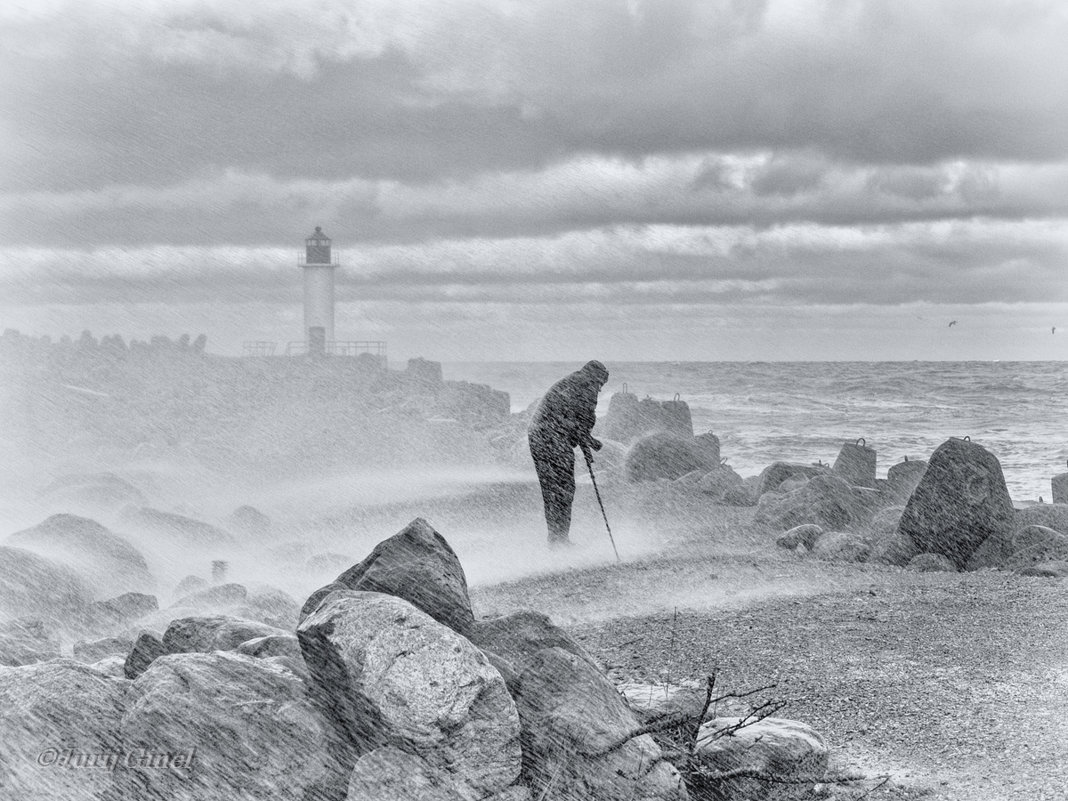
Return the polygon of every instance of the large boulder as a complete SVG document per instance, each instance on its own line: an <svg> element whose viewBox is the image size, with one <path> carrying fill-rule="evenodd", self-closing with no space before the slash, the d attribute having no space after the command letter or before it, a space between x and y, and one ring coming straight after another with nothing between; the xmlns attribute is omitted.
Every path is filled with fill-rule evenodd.
<svg viewBox="0 0 1068 801"><path fill-rule="evenodd" d="M146 591L155 588L155 581L142 554L129 541L90 519L68 514L56 514L36 526L14 533L6 540L6 544L31 550L66 566L84 576L99 593L107 595L133 591Z"/></svg>
<svg viewBox="0 0 1068 801"><path fill-rule="evenodd" d="M1061 473L1052 477L1051 481L1052 501L1055 504L1068 505L1068 473Z"/></svg>
<svg viewBox="0 0 1068 801"><path fill-rule="evenodd" d="M1068 535L1068 504L1062 503L1056 504L1036 504L1016 511L1013 529L1015 531L1031 525L1039 525L1056 530L1063 534Z"/></svg>
<svg viewBox="0 0 1068 801"><path fill-rule="evenodd" d="M275 627L289 629L297 625L299 614L299 606L293 598L283 591L269 585L254 584L248 587L237 583L225 583L200 589L180 598L172 605L172 609L228 614L232 616L259 621Z"/></svg>
<svg viewBox="0 0 1068 801"><path fill-rule="evenodd" d="M502 676L475 645L401 598L380 593L340 590L328 596L296 630L304 657L321 697L329 699L336 724L360 756L388 745L417 756L434 769L442 783L459 787L470 797L481 798L513 784L520 770L519 718Z"/></svg>
<svg viewBox="0 0 1068 801"><path fill-rule="evenodd" d="M148 507L130 507L124 511L120 518L121 525L131 530L150 535L156 540L173 547L184 548L200 548L226 546L234 544L234 538L227 532L208 523L176 513L168 512Z"/></svg>
<svg viewBox="0 0 1068 801"><path fill-rule="evenodd" d="M163 635L162 642L168 654L180 653L223 651L232 650L248 640L273 635L283 635L287 632L260 622L224 616L211 616L207 617L188 617L172 621Z"/></svg>
<svg viewBox="0 0 1068 801"><path fill-rule="evenodd" d="M811 550L824 533L823 527L809 523L793 527L778 537L776 541L777 546L792 551L801 546L807 551Z"/></svg>
<svg viewBox="0 0 1068 801"><path fill-rule="evenodd" d="M778 491L781 484L785 481L793 479L807 480L819 475L827 474L830 470L829 466L803 464L777 461L766 467L759 475L756 481L757 486L755 494L758 498L769 492Z"/></svg>
<svg viewBox="0 0 1068 801"><path fill-rule="evenodd" d="M142 506L147 501L141 491L128 481L112 473L96 473L92 474L75 474L58 477L40 492L42 505L48 508L79 514L95 515L112 513L130 505Z"/></svg>
<svg viewBox="0 0 1068 801"><path fill-rule="evenodd" d="M739 490L743 485L743 480L741 476L726 464L722 464L704 475L698 485L700 491L711 496L716 500L722 501L727 493L732 490Z"/></svg>
<svg viewBox="0 0 1068 801"><path fill-rule="evenodd" d="M158 611L158 601L154 595L131 592L102 601L93 602L88 608L88 625L90 629L109 633L127 628L135 621Z"/></svg>
<svg viewBox="0 0 1068 801"><path fill-rule="evenodd" d="M357 759L349 779L347 801L464 801L472 797L469 790L451 776L438 770L419 756L396 747L387 745L375 749Z"/></svg>
<svg viewBox="0 0 1068 801"><path fill-rule="evenodd" d="M131 650L134 644L132 640L122 637L111 637L92 641L81 641L74 643L73 648L74 658L86 664L93 664L111 656L121 656L124 660Z"/></svg>
<svg viewBox="0 0 1068 801"><path fill-rule="evenodd" d="M822 534L815 542L811 550L814 556L820 559L831 561L855 562L859 563L868 561L872 552L871 544L864 535L854 532L833 531Z"/></svg>
<svg viewBox="0 0 1068 801"><path fill-rule="evenodd" d="M47 624L40 620L28 619L16 619L0 623L0 665L9 666L27 665L46 661L60 656L61 645L59 639Z"/></svg>
<svg viewBox="0 0 1068 801"><path fill-rule="evenodd" d="M336 746L331 725L319 714L302 679L278 661L220 652L170 655L159 658L130 686L120 730L125 751L134 753L143 748L150 754L169 754L173 763L167 770L134 764L119 775L123 797L164 801L208 801L241 798L318 799L343 798L347 775L332 755Z"/></svg>
<svg viewBox="0 0 1068 801"><path fill-rule="evenodd" d="M1022 572L1037 565L1048 562L1068 560L1068 536L1049 528L1041 526L1028 526L1015 534L1013 538L1013 554L1006 560L1005 568L1017 572Z"/></svg>
<svg viewBox="0 0 1068 801"><path fill-rule="evenodd" d="M832 472L853 486L874 488L876 481L877 454L875 450L866 446L865 440L859 439L854 443L845 443L841 448L839 454L832 467Z"/></svg>
<svg viewBox="0 0 1068 801"><path fill-rule="evenodd" d="M260 538L268 536L271 532L272 524L271 519L265 514L254 507L244 504L233 511L226 522L229 529L246 536Z"/></svg>
<svg viewBox="0 0 1068 801"><path fill-rule="evenodd" d="M416 518L400 532L378 544L363 561L340 574L336 581L312 594L300 612L301 621L314 610L321 600L336 589L384 593L404 599L439 622L462 634L467 632L474 620L464 571L455 553L444 538L422 518Z"/></svg>
<svg viewBox="0 0 1068 801"><path fill-rule="evenodd" d="M631 445L627 453L624 466L627 480L633 482L654 481L658 479L674 480L694 470L709 471L718 466L718 458L712 458L708 449L695 441L692 436L687 438L671 432L662 431L643 436Z"/></svg>
<svg viewBox="0 0 1068 801"><path fill-rule="evenodd" d="M888 469L887 476L886 490L893 497L905 502L918 485L927 467L927 462L923 460L910 460L906 457L903 461L893 465Z"/></svg>
<svg viewBox="0 0 1068 801"><path fill-rule="evenodd" d="M124 676L129 679L135 679L143 673L157 657L167 655L167 650L160 638L151 632L141 632L124 660L123 671Z"/></svg>
<svg viewBox="0 0 1068 801"><path fill-rule="evenodd" d="M37 801L41 799L62 799L66 801L89 801L108 797L114 776L107 759L116 760L125 750L119 734L123 695L129 682L105 675L79 662L63 658L23 667L0 667L0 737L5 745L0 751L0 795L7 801Z"/></svg>
<svg viewBox="0 0 1068 801"><path fill-rule="evenodd" d="M936 449L920 482L907 503L899 525L899 531L910 538L922 552L942 553L963 569L974 552L988 537L1002 535L1013 529L1014 511L999 461L990 451L980 445L964 439L951 438Z"/></svg>
<svg viewBox="0 0 1068 801"><path fill-rule="evenodd" d="M611 682L585 660L561 648L547 648L538 652L521 675L515 696L523 728L523 752L524 776L536 798L552 801L684 801L688 794L676 769L662 758L661 749L649 735L629 736L640 728L636 717Z"/></svg>
<svg viewBox="0 0 1068 801"><path fill-rule="evenodd" d="M534 611L525 610L500 617L476 620L468 634L468 639L487 653L491 662L500 670L511 690L522 672L537 653L544 648L559 647L586 661L596 669L601 670L595 659L568 633L552 623L548 616Z"/></svg>
<svg viewBox="0 0 1068 801"><path fill-rule="evenodd" d="M780 718L767 718L742 725L744 720L734 717L720 717L704 723L699 730L696 753L699 769L694 776L698 797L730 799L755 798L766 799L811 798L827 770L829 759L829 750L822 737L807 724ZM714 777L735 772L745 774L728 779ZM762 781L757 776L770 777Z"/></svg>
<svg viewBox="0 0 1068 801"><path fill-rule="evenodd" d="M21 617L30 616L56 620L66 624L83 617L94 598L94 589L85 579L66 566L23 548L0 546L0 617Z"/></svg>
<svg viewBox="0 0 1068 801"><path fill-rule="evenodd" d="M788 493L765 493L758 502L755 519L774 530L783 531L804 524L815 524L827 529L837 530L848 529L864 523L870 518L870 510L863 500L858 498L852 487L844 480L833 475L821 474L812 478L798 489Z"/></svg>

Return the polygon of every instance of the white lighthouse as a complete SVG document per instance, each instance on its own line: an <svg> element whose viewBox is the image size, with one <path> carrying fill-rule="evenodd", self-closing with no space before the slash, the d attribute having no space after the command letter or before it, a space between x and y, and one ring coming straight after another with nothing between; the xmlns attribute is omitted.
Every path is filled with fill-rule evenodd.
<svg viewBox="0 0 1068 801"><path fill-rule="evenodd" d="M331 239L323 233L321 227L316 226L314 233L306 239L306 254L300 264L304 274L304 338L309 354L326 354L329 343L334 342L334 308L335 296L334 287L335 269L339 267L339 262L331 253Z"/></svg>

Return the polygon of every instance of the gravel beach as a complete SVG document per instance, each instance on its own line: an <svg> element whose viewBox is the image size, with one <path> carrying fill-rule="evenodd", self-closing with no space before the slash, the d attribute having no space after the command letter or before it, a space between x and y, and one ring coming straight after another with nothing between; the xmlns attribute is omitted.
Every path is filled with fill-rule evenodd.
<svg viewBox="0 0 1068 801"><path fill-rule="evenodd" d="M849 797L989 801L1068 799L1068 589L1061 580L1023 577L992 571L965 574L915 573L892 567L824 562L777 549L772 538L752 523L750 510L720 507L697 523L675 504L680 536L655 558L551 573L473 590L476 615L499 614L522 608L539 609L570 629L619 681L702 681L715 671L720 689L740 691L775 683L761 698L788 702L780 716L808 722L823 735L832 751L832 769L869 778L853 787L827 787L827 794ZM890 780L872 791L880 775Z"/></svg>

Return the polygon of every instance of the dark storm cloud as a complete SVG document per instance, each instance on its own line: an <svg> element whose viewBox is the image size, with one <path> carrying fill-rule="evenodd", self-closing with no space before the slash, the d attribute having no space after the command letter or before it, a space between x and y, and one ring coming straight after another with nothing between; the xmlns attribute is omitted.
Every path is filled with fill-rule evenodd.
<svg viewBox="0 0 1068 801"><path fill-rule="evenodd" d="M261 5L193 0L138 2L42 0L33 6L0 8L0 286L10 301L25 304L212 300L286 302L298 291L297 249L313 225L323 225L349 260L339 290L349 300L514 303L772 302L809 304L1063 300L1064 220L1068 215L1068 16L1062 4L1032 0L649 0L435 2L431 0L274 0Z"/></svg>
<svg viewBox="0 0 1068 801"><path fill-rule="evenodd" d="M234 168L284 177L433 179L497 170L535 167L574 153L609 152L636 158L655 153L747 149L808 149L836 159L894 163L928 163L951 158L1058 159L1068 154L1068 74L1060 61L1068 23L1058 4L1031 2L814 2L800 3L680 2L499 3L309 4L294 1L243 14L238 4L61 4L61 10L5 24L5 136L11 140L0 174L7 190L92 188L108 183L164 183L211 169Z"/></svg>
<svg viewBox="0 0 1068 801"><path fill-rule="evenodd" d="M766 229L659 226L570 233L559 237L494 240L458 240L364 248L346 255L337 277L340 301L415 301L541 304L679 302L698 304L765 301L831 304L889 304L925 301L947 303L1043 301L1068 302L1068 288L1053 278L1063 270L1068 234L1057 222L990 223L972 222L838 228L805 224ZM253 301L292 302L300 293L300 270L289 252L277 249L158 248L142 250L103 249L78 253L46 251L0 252L0 288L9 301L30 304L103 302L116 296L135 304L164 296L177 304L217 299L222 286L230 304Z"/></svg>

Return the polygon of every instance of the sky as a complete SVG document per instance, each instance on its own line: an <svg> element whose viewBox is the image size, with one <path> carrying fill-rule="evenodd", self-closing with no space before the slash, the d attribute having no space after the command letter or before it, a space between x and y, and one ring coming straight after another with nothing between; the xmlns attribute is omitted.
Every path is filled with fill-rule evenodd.
<svg viewBox="0 0 1068 801"><path fill-rule="evenodd" d="M317 224L332 238L342 265L337 274L336 338L386 340L392 360L418 356L440 360L756 360L1067 359L1068 335L1068 4L1057 0L361 0L0 0L0 326L38 335L207 335L209 352L239 356L244 340L292 341L302 339L301 250Z"/></svg>

